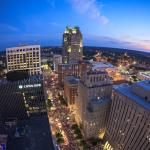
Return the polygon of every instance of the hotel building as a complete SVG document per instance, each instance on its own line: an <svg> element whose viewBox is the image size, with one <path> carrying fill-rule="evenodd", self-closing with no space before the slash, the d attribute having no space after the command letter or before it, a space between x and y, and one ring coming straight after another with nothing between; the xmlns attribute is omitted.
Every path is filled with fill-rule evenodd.
<svg viewBox="0 0 150 150"><path fill-rule="evenodd" d="M8 73L9 71L20 70L28 70L30 75L39 74L41 74L41 60L40 45L31 45L29 46L23 46L8 48L6 50L7 65L7 69Z"/></svg>
<svg viewBox="0 0 150 150"><path fill-rule="evenodd" d="M82 39L82 35L80 31L79 27L69 28L71 27L66 27L65 31L63 35L63 49L62 53L63 59L63 63L77 62L82 61L83 51Z"/></svg>
<svg viewBox="0 0 150 150"><path fill-rule="evenodd" d="M119 86L116 86L113 90L112 98L112 102L109 119L106 133L105 138L106 142L103 149L108 150L149 150L150 148L150 80L146 80L144 81L137 82L132 85L129 85L123 84Z"/></svg>
<svg viewBox="0 0 150 150"><path fill-rule="evenodd" d="M78 91L78 95L76 99L75 105L75 109L76 113L75 118L77 122L81 127L83 130L84 138L87 139L93 137L97 138L98 137L102 139L105 133L108 118L110 109L111 100L110 100L112 88L112 79L108 76L107 72L99 70L92 70L92 69L87 72L84 72L79 83Z"/></svg>

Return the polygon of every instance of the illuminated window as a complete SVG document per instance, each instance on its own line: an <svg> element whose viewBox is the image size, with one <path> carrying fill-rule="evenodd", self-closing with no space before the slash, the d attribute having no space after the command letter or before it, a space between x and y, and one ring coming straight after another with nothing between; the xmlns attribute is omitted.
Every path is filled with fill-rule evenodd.
<svg viewBox="0 0 150 150"><path fill-rule="evenodd" d="M66 36L64 39L64 42L68 41L67 40Z"/></svg>
<svg viewBox="0 0 150 150"><path fill-rule="evenodd" d="M71 52L71 47L69 47L68 50L68 52Z"/></svg>
<svg viewBox="0 0 150 150"><path fill-rule="evenodd" d="M73 29L72 32L74 34L76 34L76 29Z"/></svg>

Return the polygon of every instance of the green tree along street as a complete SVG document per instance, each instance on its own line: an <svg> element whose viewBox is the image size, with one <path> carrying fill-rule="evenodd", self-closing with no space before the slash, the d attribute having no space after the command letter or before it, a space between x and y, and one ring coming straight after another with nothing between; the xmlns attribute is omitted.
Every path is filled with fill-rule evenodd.
<svg viewBox="0 0 150 150"><path fill-rule="evenodd" d="M59 132L57 132L56 135L57 138L63 138L63 135Z"/></svg>
<svg viewBox="0 0 150 150"><path fill-rule="evenodd" d="M50 70L54 70L54 66L53 61L49 61L49 59L47 62L48 66L52 69Z"/></svg>
<svg viewBox="0 0 150 150"><path fill-rule="evenodd" d="M86 144L84 145L83 146L83 150L90 150L90 147Z"/></svg>
<svg viewBox="0 0 150 150"><path fill-rule="evenodd" d="M77 124L73 124L72 127L73 131L74 130L78 128L78 125Z"/></svg>
<svg viewBox="0 0 150 150"><path fill-rule="evenodd" d="M91 146L96 146L100 140L95 138L90 138L88 141L93 145Z"/></svg>
<svg viewBox="0 0 150 150"><path fill-rule="evenodd" d="M49 110L50 110L53 105L52 104L51 100L49 98L47 101L47 106Z"/></svg>
<svg viewBox="0 0 150 150"><path fill-rule="evenodd" d="M79 127L77 124L73 124L72 127L71 127L74 132L75 136L75 137L78 141L79 145L84 149L82 150L89 150L90 148L88 144L87 146L87 142L86 144L85 140L83 140L83 136Z"/></svg>
<svg viewBox="0 0 150 150"><path fill-rule="evenodd" d="M64 139L62 138L58 138L57 141L58 144L63 144L64 143Z"/></svg>
<svg viewBox="0 0 150 150"><path fill-rule="evenodd" d="M62 133L60 132L56 132L56 136L57 140L56 140L58 144L63 144L64 143L64 139Z"/></svg>
<svg viewBox="0 0 150 150"><path fill-rule="evenodd" d="M78 139L82 139L83 138L82 134L79 134L74 138Z"/></svg>
<svg viewBox="0 0 150 150"><path fill-rule="evenodd" d="M68 106L66 101L65 100L62 95L59 95L59 100L62 105L67 106Z"/></svg>

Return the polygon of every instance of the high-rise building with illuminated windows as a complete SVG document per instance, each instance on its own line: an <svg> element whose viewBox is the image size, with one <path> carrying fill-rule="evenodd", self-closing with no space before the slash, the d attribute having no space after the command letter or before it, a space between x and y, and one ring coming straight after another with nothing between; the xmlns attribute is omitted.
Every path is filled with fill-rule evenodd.
<svg viewBox="0 0 150 150"><path fill-rule="evenodd" d="M114 87L112 97L112 101L109 119L108 122L107 130L104 138L106 142L104 146L104 150L149 150L150 148L150 81L147 80L143 81L137 82L132 85L125 85L125 84Z"/></svg>
<svg viewBox="0 0 150 150"><path fill-rule="evenodd" d="M11 76L12 79L11 80L1 79L0 82L0 117L5 118L10 118L25 119L29 117L35 116L39 116L44 115L47 113L46 108L46 104L43 86L43 80L41 75L36 75L23 78L25 77L23 77L18 80L19 79L16 78L21 76L21 74L17 72L14 72ZM16 77L15 81L14 79L14 74Z"/></svg>
<svg viewBox="0 0 150 150"><path fill-rule="evenodd" d="M27 46L23 46L8 48L6 50L7 66L8 73L9 71L20 70L28 70L30 75L41 74L41 60L40 45L31 45Z"/></svg>
<svg viewBox="0 0 150 150"><path fill-rule="evenodd" d="M66 27L65 31L63 35L63 53L62 51L63 59L63 63L78 62L82 60L83 52L82 38L82 34L79 28L80 27L69 28L71 27Z"/></svg>
<svg viewBox="0 0 150 150"><path fill-rule="evenodd" d="M83 72L83 74L80 80L78 88L78 96L76 97L75 104L75 118L77 122L82 128L84 136L84 138L88 139L93 137L98 138L98 137L102 139L105 133L109 114L111 101L112 83L112 79L108 76L107 72L101 69L97 70L95 70L95 68L90 69L88 66L88 71Z"/></svg>

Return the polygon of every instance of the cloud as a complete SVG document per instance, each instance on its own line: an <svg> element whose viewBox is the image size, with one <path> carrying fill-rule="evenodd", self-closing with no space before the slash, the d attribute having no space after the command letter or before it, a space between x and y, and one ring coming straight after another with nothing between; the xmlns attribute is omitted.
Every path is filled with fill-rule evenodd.
<svg viewBox="0 0 150 150"><path fill-rule="evenodd" d="M14 32L19 31L19 28L16 27L5 23L0 23L0 31L13 31Z"/></svg>
<svg viewBox="0 0 150 150"><path fill-rule="evenodd" d="M96 0L68 0L73 7L77 12L81 14L85 14L90 18L97 21L102 24L107 24L109 22L108 18L103 15L102 14L99 7L101 7L104 5L98 5L96 2Z"/></svg>
<svg viewBox="0 0 150 150"><path fill-rule="evenodd" d="M103 36L91 35L85 35L84 39L84 43L85 45L94 46L111 47L121 48L126 49L126 48L128 49L132 49L141 50L150 51L150 41L148 40L142 40L134 39L133 41L133 37L131 41L131 39L120 39L107 36Z"/></svg>

